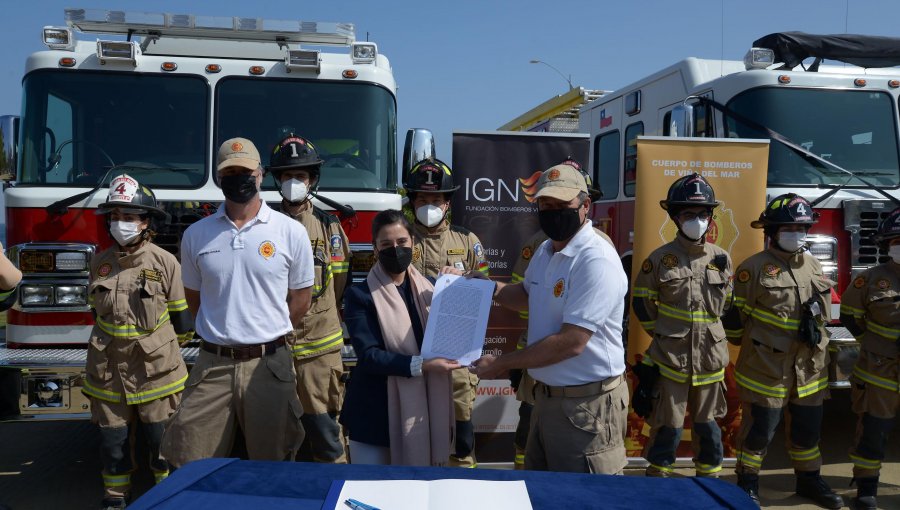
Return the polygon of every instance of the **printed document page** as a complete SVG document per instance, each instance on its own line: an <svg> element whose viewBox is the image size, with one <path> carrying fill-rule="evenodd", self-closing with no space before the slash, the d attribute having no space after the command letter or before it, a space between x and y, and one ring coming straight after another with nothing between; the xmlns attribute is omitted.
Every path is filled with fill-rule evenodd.
<svg viewBox="0 0 900 510"><path fill-rule="evenodd" d="M473 278L469 279L454 275L440 275L436 281L434 294L421 350L423 359L441 357L453 360L458 360L461 365L469 365L481 356L495 285L493 281Z"/></svg>
<svg viewBox="0 0 900 510"><path fill-rule="evenodd" d="M361 481L344 481L335 506L328 505L324 510L350 510L345 500L352 499L382 510L532 510L525 481L494 481L451 479L430 481L404 480Z"/></svg>

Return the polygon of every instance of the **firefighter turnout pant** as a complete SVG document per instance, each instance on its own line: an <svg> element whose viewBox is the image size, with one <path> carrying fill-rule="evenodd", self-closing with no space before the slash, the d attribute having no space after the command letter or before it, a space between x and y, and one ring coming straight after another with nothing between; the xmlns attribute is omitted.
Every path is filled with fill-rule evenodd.
<svg viewBox="0 0 900 510"><path fill-rule="evenodd" d="M313 461L327 463L347 463L345 443L341 428L337 420L342 404L344 389L341 351L334 351L321 355L312 357L294 358L294 365L297 377L297 392L304 411L301 421L306 433L305 444L300 450L309 449Z"/></svg>
<svg viewBox="0 0 900 510"><path fill-rule="evenodd" d="M858 419L854 444L850 451L850 457L853 464L853 476L857 479L879 477L889 434L894 425L900 399L898 383L900 379L900 366L897 359L880 356L863 348L852 375L852 401L853 411L858 414Z"/></svg>
<svg viewBox="0 0 900 510"><path fill-rule="evenodd" d="M723 459L723 449L721 437L721 430L715 420L725 415L727 408L723 381L714 379L708 384L695 384L690 376L686 376L686 380L680 383L664 375L658 378L655 392L658 396L648 421L651 428L648 440L644 449L644 457L651 464L646 473L652 476L666 476L672 472L676 457L676 450L681 441L686 413L690 414L692 425L691 439L695 454L694 463L697 476L719 476Z"/></svg>
<svg viewBox="0 0 900 510"><path fill-rule="evenodd" d="M514 440L514 447L515 451L514 464L514 469L524 469L525 457L525 453L530 426L531 415L534 404L534 394L536 382L530 375L527 370L523 370L516 393L516 398L520 401L519 412L519 419L515 433Z"/></svg>
<svg viewBox="0 0 900 510"><path fill-rule="evenodd" d="M477 465L474 456L474 427L471 420L479 378L467 370L455 370L451 372L454 409L456 420L455 452L450 456L448 466L473 468Z"/></svg>
<svg viewBox="0 0 900 510"><path fill-rule="evenodd" d="M169 475L169 465L160 452L161 439L166 422L175 410L180 400L179 393L140 404L115 403L98 399L92 399L91 406L92 420L100 426L102 474L106 498L126 498L131 490L131 475L137 467L134 460L134 440L138 423L148 443L150 465L156 484Z"/></svg>

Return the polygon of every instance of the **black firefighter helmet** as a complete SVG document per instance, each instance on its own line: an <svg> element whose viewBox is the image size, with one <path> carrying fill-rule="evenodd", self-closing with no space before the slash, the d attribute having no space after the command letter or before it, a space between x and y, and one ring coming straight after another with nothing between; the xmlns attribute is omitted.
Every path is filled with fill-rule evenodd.
<svg viewBox="0 0 900 510"><path fill-rule="evenodd" d="M689 207L705 207L711 210L721 204L716 200L714 190L707 180L699 174L694 173L683 177L676 180L669 188L666 199L660 201L660 206L672 216L676 215L682 208Z"/></svg>
<svg viewBox="0 0 900 510"><path fill-rule="evenodd" d="M404 184L408 197L418 192L443 193L451 194L457 190L460 186L454 184L452 172L449 166L437 159L426 159L415 164L410 171Z"/></svg>
<svg viewBox="0 0 900 510"><path fill-rule="evenodd" d="M873 240L880 245L884 245L888 243L892 239L900 237L900 207L897 207L889 213L887 217L880 223L875 235L873 236ZM886 248L885 245L881 248Z"/></svg>
<svg viewBox="0 0 900 510"><path fill-rule="evenodd" d="M149 188L141 184L134 178L124 173L115 177L111 182L108 196L106 201L98 206L97 214L108 214L114 208L121 208L128 212L133 212L137 214L146 213L153 219L165 220L167 214L159 207L153 191Z"/></svg>
<svg viewBox="0 0 900 510"><path fill-rule="evenodd" d="M270 156L270 164L266 169L277 178L281 171L292 169L302 169L308 171L317 179L320 173L320 168L323 161L319 156L318 152L313 143L303 137L290 133L274 147Z"/></svg>
<svg viewBox="0 0 900 510"><path fill-rule="evenodd" d="M751 228L770 230L769 227L776 228L783 225L800 225L811 226L818 222L819 213L814 211L813 207L805 198L793 193L787 193L776 197L770 201L763 213L761 213L759 219L751 222Z"/></svg>

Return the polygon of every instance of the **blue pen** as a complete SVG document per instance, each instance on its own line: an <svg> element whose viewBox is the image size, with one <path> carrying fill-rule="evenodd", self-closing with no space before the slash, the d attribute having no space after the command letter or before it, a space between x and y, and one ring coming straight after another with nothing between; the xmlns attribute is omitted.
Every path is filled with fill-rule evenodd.
<svg viewBox="0 0 900 510"><path fill-rule="evenodd" d="M354 499L347 499L344 503L352 509L355 510L381 510L376 507L366 504Z"/></svg>

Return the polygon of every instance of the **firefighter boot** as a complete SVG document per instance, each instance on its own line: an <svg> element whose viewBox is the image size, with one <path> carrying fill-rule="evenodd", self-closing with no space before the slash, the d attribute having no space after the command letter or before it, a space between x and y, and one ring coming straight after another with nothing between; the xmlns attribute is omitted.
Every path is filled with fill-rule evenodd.
<svg viewBox="0 0 900 510"><path fill-rule="evenodd" d="M133 469L129 439L129 426L122 427L100 427L101 445L101 459L103 467L102 475L105 492L102 507L118 508L114 504L121 504L119 508L123 508L131 487L131 473Z"/></svg>
<svg viewBox="0 0 900 510"><path fill-rule="evenodd" d="M796 493L800 496L805 497L814 501L819 505L825 508L832 509L840 509L843 505L843 501L841 497L834 492L821 476L819 470L814 471L796 471Z"/></svg>
<svg viewBox="0 0 900 510"><path fill-rule="evenodd" d="M868 477L866 478L859 478L855 480L857 487L857 494L853 501L853 506L854 510L876 510L877 506L876 498L879 477Z"/></svg>
<svg viewBox="0 0 900 510"><path fill-rule="evenodd" d="M126 508L126 503L125 498L115 497L110 497L108 498L104 498L101 504L101 510L122 510Z"/></svg>
<svg viewBox="0 0 900 510"><path fill-rule="evenodd" d="M745 491L750 498L758 507L760 506L759 493L759 478L757 473L739 473L737 483L740 488Z"/></svg>
<svg viewBox="0 0 900 510"><path fill-rule="evenodd" d="M169 475L169 464L160 453L160 449L161 441L165 426L165 422L159 422L155 423L140 423L144 431L150 451L150 465L154 475L154 479L155 483L159 483Z"/></svg>

